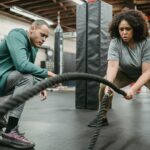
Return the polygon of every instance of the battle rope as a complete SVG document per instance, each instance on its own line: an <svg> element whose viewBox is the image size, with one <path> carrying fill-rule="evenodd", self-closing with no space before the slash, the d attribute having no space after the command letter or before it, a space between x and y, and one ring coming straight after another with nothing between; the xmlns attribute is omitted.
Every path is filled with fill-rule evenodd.
<svg viewBox="0 0 150 150"><path fill-rule="evenodd" d="M88 150L94 150L94 148L96 144L98 137L100 133L101 127L103 123L103 119L104 115L106 112L107 111L106 108L108 108L109 104L109 100L111 99L109 99L111 94L108 93L104 95L102 100L101 103L100 108L96 116L97 117L93 119L97 121L96 128L90 142L89 147L88 145Z"/></svg>
<svg viewBox="0 0 150 150"><path fill-rule="evenodd" d="M46 79L30 88L29 88L21 93L14 96L15 97L10 97L8 100L1 103L0 104L0 114L6 114L7 112L15 107L19 106L20 104L25 102L26 101L30 98L37 94L41 91L47 88L59 83L63 83L64 81L75 80L90 80L99 82L107 85L113 89L113 90L122 95L125 96L126 94L125 92L119 89L114 85L105 79L97 75L90 74L86 73L80 73L77 72L73 73L64 73L64 74L49 78ZM94 135L88 148L89 150L93 150L99 134L101 121L101 113L102 115L105 107L106 109L107 101L103 101L103 102L101 105L101 111L100 109L98 116L97 114L99 124L96 129L94 133Z"/></svg>

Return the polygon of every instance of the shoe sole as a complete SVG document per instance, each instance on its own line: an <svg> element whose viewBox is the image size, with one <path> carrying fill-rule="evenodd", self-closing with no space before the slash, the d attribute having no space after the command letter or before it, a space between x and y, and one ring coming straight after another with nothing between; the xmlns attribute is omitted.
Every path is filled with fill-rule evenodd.
<svg viewBox="0 0 150 150"><path fill-rule="evenodd" d="M35 145L34 144L32 145L23 145L22 143L18 143L8 139L2 139L4 138L0 139L0 144L4 145L8 147L11 147L19 149L24 149L22 150L34 148Z"/></svg>

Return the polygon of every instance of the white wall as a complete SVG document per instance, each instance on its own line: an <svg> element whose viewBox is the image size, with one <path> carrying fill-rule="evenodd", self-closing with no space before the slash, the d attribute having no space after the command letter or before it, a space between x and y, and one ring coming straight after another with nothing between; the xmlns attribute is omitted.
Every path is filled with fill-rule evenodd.
<svg viewBox="0 0 150 150"><path fill-rule="evenodd" d="M16 28L22 28L26 30L29 30L27 29L31 26L29 25L31 24L23 22L12 18L7 16L1 15L0 16L0 38L2 38L6 35L7 35L10 30ZM49 37L44 44L45 45L53 47L54 43L53 45L54 42L52 41L54 41L53 38L53 31L51 28L51 33Z"/></svg>
<svg viewBox="0 0 150 150"><path fill-rule="evenodd" d="M64 51L67 52L74 53L75 55L76 51L76 38L72 38L68 39L64 39Z"/></svg>

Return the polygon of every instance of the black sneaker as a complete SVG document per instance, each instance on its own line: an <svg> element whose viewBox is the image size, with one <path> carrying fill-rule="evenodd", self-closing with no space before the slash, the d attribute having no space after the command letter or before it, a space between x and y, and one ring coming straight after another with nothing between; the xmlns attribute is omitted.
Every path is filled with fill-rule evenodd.
<svg viewBox="0 0 150 150"><path fill-rule="evenodd" d="M6 127L7 123L6 119L4 115L0 115L0 128L2 128Z"/></svg>
<svg viewBox="0 0 150 150"><path fill-rule="evenodd" d="M96 127L97 123L97 118L93 119L95 120L90 121L90 124L89 122L88 127ZM107 118L103 118L102 121L101 127L106 126L110 125L109 124Z"/></svg>

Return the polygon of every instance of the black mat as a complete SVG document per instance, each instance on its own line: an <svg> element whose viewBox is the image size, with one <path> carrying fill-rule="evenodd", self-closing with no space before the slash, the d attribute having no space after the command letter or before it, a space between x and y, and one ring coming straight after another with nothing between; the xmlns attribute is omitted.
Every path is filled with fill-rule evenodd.
<svg viewBox="0 0 150 150"><path fill-rule="evenodd" d="M36 143L35 150L87 150L88 145L90 138L93 133L93 129L87 127L88 122L96 115L96 111L84 110L75 110L75 96L74 92L49 92L49 97L47 101L41 102L38 96L36 96L31 100L27 102L20 124L21 131L26 132L26 136L30 139ZM131 101L127 101L123 99L121 95L116 95L114 99L112 108L109 112L108 117L110 126L104 127L100 134L95 150L149 150L150 146L150 141L149 143L150 136L150 132L149 128L150 124L150 95L147 93L142 93L136 96L135 100ZM7 147L0 146L0 150L15 150Z"/></svg>

